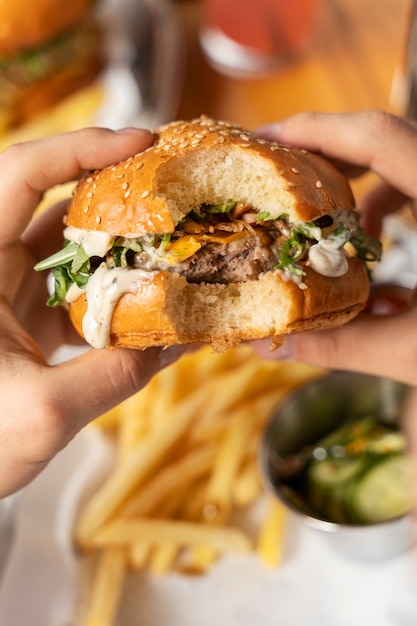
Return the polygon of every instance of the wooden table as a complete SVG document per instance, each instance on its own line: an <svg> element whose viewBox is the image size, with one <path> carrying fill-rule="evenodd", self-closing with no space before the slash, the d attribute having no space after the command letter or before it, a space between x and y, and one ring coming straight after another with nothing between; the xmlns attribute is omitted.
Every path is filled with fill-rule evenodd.
<svg viewBox="0 0 417 626"><path fill-rule="evenodd" d="M211 68L204 59L198 44L199 0L181 0L179 4L184 18L187 41L187 62L184 87L177 117L188 119L202 113L240 123L249 128L304 110L337 111L351 111L373 107L397 111L401 108L401 74L407 37L411 0L325 0L315 42L304 58L269 76L255 79L235 79L222 76Z"/></svg>

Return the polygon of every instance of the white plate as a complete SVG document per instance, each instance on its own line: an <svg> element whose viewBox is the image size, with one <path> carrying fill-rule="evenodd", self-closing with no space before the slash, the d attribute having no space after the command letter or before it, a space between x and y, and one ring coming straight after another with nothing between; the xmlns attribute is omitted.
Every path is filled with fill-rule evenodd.
<svg viewBox="0 0 417 626"><path fill-rule="evenodd" d="M121 607L118 624L125 626L271 626L363 626L373 624L380 626L414 626L417 622L417 582L415 576L416 553L410 552L390 560L367 564L351 561L334 552L321 536L299 524L298 519L290 517L283 562L278 570L270 570L254 556L224 557L202 578L173 575L157 578L145 573L133 575L128 579ZM85 429L23 493L18 508L14 538L0 589L0 624L10 626L82 626L76 619L81 594L87 591L85 563L74 552L71 539L73 523L81 502L109 468L112 457L108 444L92 429Z"/></svg>

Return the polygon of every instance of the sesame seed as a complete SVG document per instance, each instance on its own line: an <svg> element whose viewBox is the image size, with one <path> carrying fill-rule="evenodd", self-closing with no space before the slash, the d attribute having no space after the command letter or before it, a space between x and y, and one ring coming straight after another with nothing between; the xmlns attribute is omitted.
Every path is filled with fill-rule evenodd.
<svg viewBox="0 0 417 626"><path fill-rule="evenodd" d="M142 200L143 199L149 196L150 195L150 191L149 190L145 190L141 195Z"/></svg>
<svg viewBox="0 0 417 626"><path fill-rule="evenodd" d="M93 193L92 192L88 192L86 195L87 198L91 198L93 197Z"/></svg>
<svg viewBox="0 0 417 626"><path fill-rule="evenodd" d="M305 149L301 149L301 153L307 155L308 153L309 152Z"/></svg>
<svg viewBox="0 0 417 626"><path fill-rule="evenodd" d="M122 179L124 177L124 173L121 173L117 175L116 174L115 178L120 179Z"/></svg>
<svg viewBox="0 0 417 626"><path fill-rule="evenodd" d="M86 182L90 183L94 180L93 179L90 175L88 178L87 176Z"/></svg>
<svg viewBox="0 0 417 626"><path fill-rule="evenodd" d="M308 285L302 282L298 285L298 286L300 290L304 290L308 289Z"/></svg>
<svg viewBox="0 0 417 626"><path fill-rule="evenodd" d="M124 198L128 199L127 198L131 195L131 191L130 189L126 191L124 195Z"/></svg>
<svg viewBox="0 0 417 626"><path fill-rule="evenodd" d="M96 216L96 223L99 224L101 223L101 218L100 216Z"/></svg>
<svg viewBox="0 0 417 626"><path fill-rule="evenodd" d="M290 181L286 184L288 184L288 187L293 188L296 186L294 182Z"/></svg>
<svg viewBox="0 0 417 626"><path fill-rule="evenodd" d="M297 168L293 167L292 166L291 170L293 173L298 174L299 174L299 170Z"/></svg>
<svg viewBox="0 0 417 626"><path fill-rule="evenodd" d="M317 189L321 189L322 187L323 186L321 181L319 180L317 181L316 181L315 185Z"/></svg>
<svg viewBox="0 0 417 626"><path fill-rule="evenodd" d="M129 186L129 183L128 182L124 182L122 185L122 189L126 190Z"/></svg>
<svg viewBox="0 0 417 626"><path fill-rule="evenodd" d="M137 162L136 169L137 170L138 170L142 168L143 166L143 162L139 162L138 164Z"/></svg>
<svg viewBox="0 0 417 626"><path fill-rule="evenodd" d="M86 215L89 211L89 205L86 205L84 208L84 212Z"/></svg>

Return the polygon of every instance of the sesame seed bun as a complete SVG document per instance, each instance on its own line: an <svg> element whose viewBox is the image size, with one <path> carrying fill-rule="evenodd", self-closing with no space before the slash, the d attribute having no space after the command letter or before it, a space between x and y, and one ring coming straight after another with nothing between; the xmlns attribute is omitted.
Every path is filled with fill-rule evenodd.
<svg viewBox="0 0 417 626"><path fill-rule="evenodd" d="M86 229L138 234L172 232L179 221L203 203L216 204L233 197L273 214L287 213L291 221L311 221L337 208L354 208L354 199L348 182L341 172L324 159L307 151L271 143L256 138L241 127L203 117L189 122L177 121L157 130L155 143L147 150L119 164L95 173L81 182L68 213L67 224Z"/></svg>
<svg viewBox="0 0 417 626"><path fill-rule="evenodd" d="M309 222L334 211L354 208L354 200L349 184L342 174L323 158L305 151L260 140L238 126L203 117L189 122L175 122L157 130L153 146L123 162L91 174L80 182L75 192L66 217L66 226L130 237L174 232L181 220L204 205L217 205L232 199L277 217L286 213L290 222ZM184 343L211 343L217 352L244 341L270 337L272 347L279 346L290 333L334 327L350 320L365 306L370 290L365 266L359 258L349 256L346 274L337 278L321 275L306 264L301 284L275 270L261 272L256 279L231 282L189 281L186 276L164 269L156 273L135 293L123 293L112 313L109 346L143 348ZM68 306L71 319L79 334L84 335L83 320L87 310L87 297L83 294Z"/></svg>

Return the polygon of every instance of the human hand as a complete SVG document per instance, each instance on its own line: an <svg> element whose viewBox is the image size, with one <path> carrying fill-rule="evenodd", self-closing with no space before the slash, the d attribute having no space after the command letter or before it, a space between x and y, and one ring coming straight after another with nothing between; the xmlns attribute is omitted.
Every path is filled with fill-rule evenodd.
<svg viewBox="0 0 417 626"><path fill-rule="evenodd" d="M1 406L0 435L0 497L17 490L32 480L84 425L145 385L151 377L180 353L175 348L164 351L153 349L142 352L131 350L92 350L70 361L54 366L48 364L47 358L60 344L73 342L75 335L65 310L46 308L46 276L33 271L35 263L62 246L62 223L65 207L61 204L31 220L44 191L55 185L76 179L85 170L102 168L147 148L152 142L152 135L147 131L128 129L119 133L104 129L91 128L76 132L14 146L0 154L0 384Z"/></svg>
<svg viewBox="0 0 417 626"><path fill-rule="evenodd" d="M417 158L417 130L409 123L395 116L379 111L366 111L352 114L330 114L308 113L298 114L279 123L260 128L257 132L259 136L322 153L325 157L335 161L348 176L357 176L371 169L381 180L357 205L362 214L362 223L366 231L375 236L379 236L384 215L399 210L409 199L411 208L414 212L417 200L417 178L415 174L415 165ZM290 358L324 368L351 370L384 376L414 385L417 381L417 302L413 301L397 314L382 316L363 313L346 325L336 329L291 336L283 348L271 354L265 342L255 342L257 352L279 359Z"/></svg>

